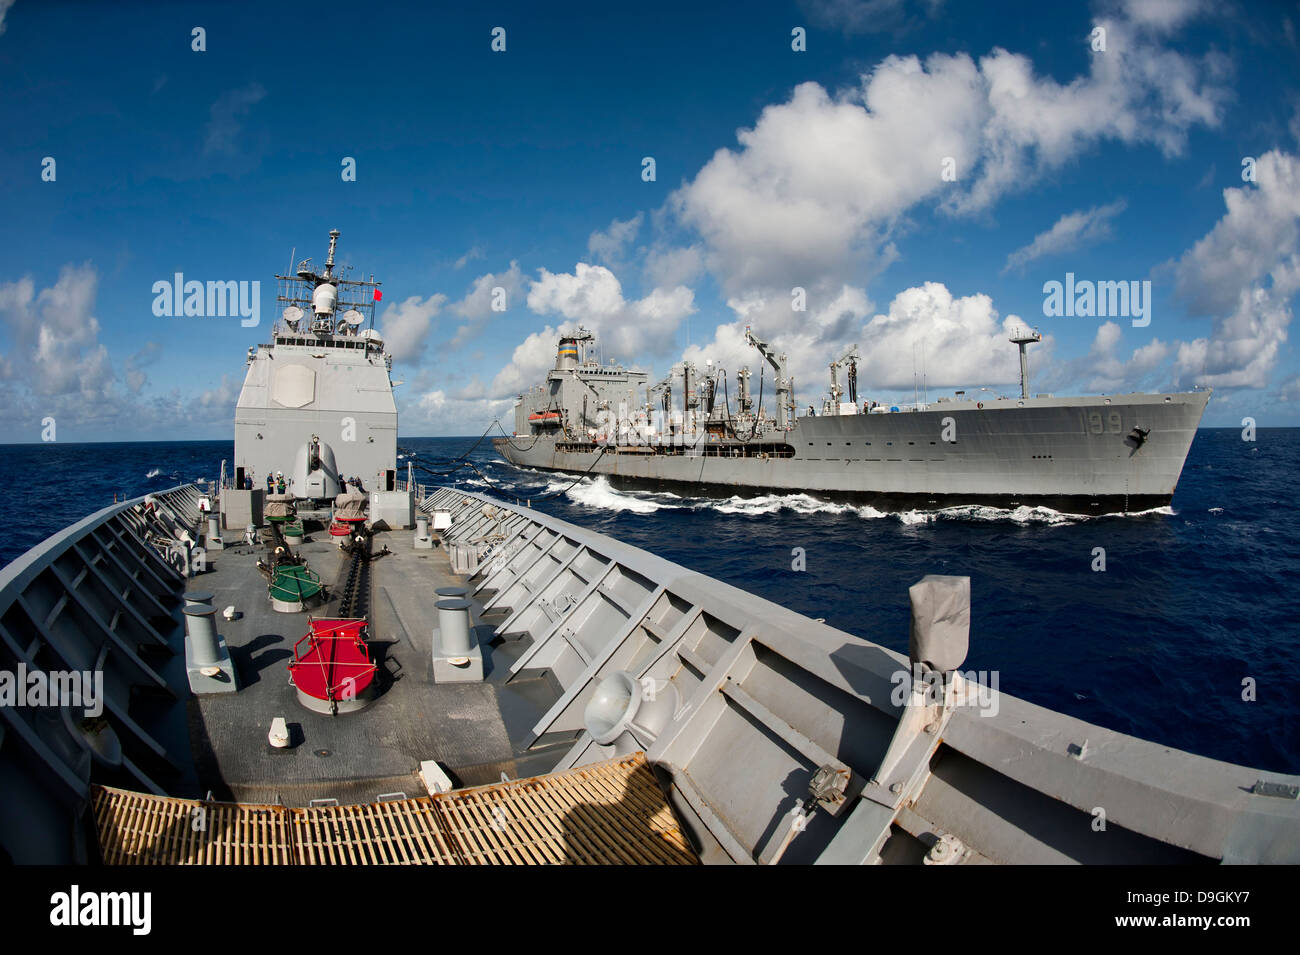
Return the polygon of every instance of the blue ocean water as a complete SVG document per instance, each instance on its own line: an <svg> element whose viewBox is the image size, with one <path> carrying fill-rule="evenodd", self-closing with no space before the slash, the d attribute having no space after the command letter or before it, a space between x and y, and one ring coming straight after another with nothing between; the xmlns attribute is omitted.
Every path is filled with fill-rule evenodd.
<svg viewBox="0 0 1300 955"><path fill-rule="evenodd" d="M520 497L562 493L534 505L553 515L613 536L904 653L908 643L908 586L927 573L964 574L972 579L971 651L964 668L997 671L1001 690L1080 718L1186 751L1278 772L1300 773L1300 696L1293 683L1300 670L1300 525L1292 482L1300 471L1300 429L1262 429L1251 443L1236 430L1202 429L1196 436L1172 508L1137 516L1073 518L1045 510L970 508L889 514L792 495L723 499L701 499L611 488L603 479L584 479L566 491L572 477L520 470L498 459L485 439L469 455L476 468L419 480ZM234 449L230 442L0 446L0 475L19 516L0 537L0 562L7 563L52 532L112 502L113 494L133 496L203 477L214 478ZM456 459L477 442L475 438L409 438L398 443L429 464ZM1105 548L1105 572L1094 571L1095 548ZM793 570L794 548L803 548L806 570ZM1244 680L1253 684L1255 700L1244 700Z"/></svg>

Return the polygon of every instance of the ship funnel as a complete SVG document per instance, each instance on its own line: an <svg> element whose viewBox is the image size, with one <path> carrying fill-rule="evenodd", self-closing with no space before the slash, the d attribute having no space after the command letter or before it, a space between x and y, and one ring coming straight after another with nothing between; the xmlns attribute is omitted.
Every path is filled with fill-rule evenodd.
<svg viewBox="0 0 1300 955"><path fill-rule="evenodd" d="M577 340L573 338L562 338L559 343L555 368L559 370L575 369L579 362L579 349Z"/></svg>
<svg viewBox="0 0 1300 955"><path fill-rule="evenodd" d="M677 709L679 696L674 684L647 678L640 680L625 671L617 671L601 679L584 711L584 725L597 744L614 747L618 756L648 748L673 718Z"/></svg>
<svg viewBox="0 0 1300 955"><path fill-rule="evenodd" d="M594 338L592 333L580 325L575 332L563 335L560 340L557 352L556 370L564 370L577 368L582 358L581 349L581 342L591 342Z"/></svg>

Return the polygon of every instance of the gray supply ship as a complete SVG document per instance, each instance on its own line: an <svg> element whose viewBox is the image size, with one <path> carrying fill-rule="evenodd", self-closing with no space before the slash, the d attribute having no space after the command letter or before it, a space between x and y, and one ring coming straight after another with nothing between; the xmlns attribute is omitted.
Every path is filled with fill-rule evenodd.
<svg viewBox="0 0 1300 955"><path fill-rule="evenodd" d="M593 335L582 328L560 339L556 363L542 384L519 396L514 408L514 436L493 439L497 451L512 464L536 469L609 476L612 481L650 488L669 486L716 494L801 492L871 503L890 509L972 503L1006 507L1041 505L1072 513L1138 512L1169 504L1211 391L1059 398L1046 394L1030 395L1026 348L1041 337L1027 330L1010 338L1020 348L1021 384L1019 397L955 395L901 407L857 400L857 346L830 365L831 385L821 409L798 414L786 358L747 329L745 335L775 373L775 414L769 416L762 402L764 368L756 401L747 367L734 376L735 408L726 371L709 361L703 371L690 362L677 363L666 378L650 386L646 374L587 358Z"/></svg>
<svg viewBox="0 0 1300 955"><path fill-rule="evenodd" d="M367 864L1144 863L1300 862L1300 776L1263 772L1144 742L1003 694L980 673L963 670L970 643L989 639L965 576L927 576L912 587L910 649L906 656L582 527L460 489L423 487L398 474L390 445L392 394L381 340L360 333L356 316L334 317L349 291L330 258L322 272L303 266L286 279L284 320L251 359L238 407L236 471L206 489L192 484L106 506L46 539L0 572L0 858L17 863Z"/></svg>

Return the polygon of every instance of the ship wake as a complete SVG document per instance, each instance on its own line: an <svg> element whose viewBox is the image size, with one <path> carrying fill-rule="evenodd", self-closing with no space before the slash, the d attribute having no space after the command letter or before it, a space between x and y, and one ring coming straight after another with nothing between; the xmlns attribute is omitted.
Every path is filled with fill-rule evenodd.
<svg viewBox="0 0 1300 955"><path fill-rule="evenodd" d="M1006 507L978 504L956 505L932 508L888 509L826 500L804 493L722 497L683 497L670 492L634 490L613 486L604 475L572 482L551 480L529 489L539 496L562 496L573 504L604 511L650 514L667 509L695 511L713 511L721 514L759 516L785 512L800 515L854 516L862 520L892 519L908 526L948 521L999 522L1018 525L1065 526L1109 518L1126 518L1176 515L1172 507L1164 506L1126 514L1083 515L1059 511L1043 505Z"/></svg>

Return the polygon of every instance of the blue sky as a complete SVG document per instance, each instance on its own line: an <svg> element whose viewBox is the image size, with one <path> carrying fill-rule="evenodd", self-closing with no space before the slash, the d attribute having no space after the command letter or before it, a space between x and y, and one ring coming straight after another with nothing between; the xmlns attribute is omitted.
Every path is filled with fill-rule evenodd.
<svg viewBox="0 0 1300 955"><path fill-rule="evenodd" d="M275 310L273 276L296 254L322 261L330 228L340 229L342 258L384 282L378 322L393 350L403 434L477 434L552 362L556 330L580 322L597 331L605 352L660 376L680 357L758 366L741 337L746 322L790 353L800 405L820 402L828 363L856 342L864 397L910 397L921 371L931 396L964 387L1010 391L1017 370L1011 325L1038 327L1046 341L1031 352L1034 390L1066 394L1215 386L1206 425L1300 425L1300 364L1289 335L1300 279L1300 14L1293 4L1229 5L1158 0L1068 5L817 0L756 5L482 5L469 11L426 4L288 7L251 4L81 4L0 0L0 202L7 241L0 262L0 442L39 441L44 417L56 418L59 440L227 438L248 346L267 339ZM198 281L262 281L262 328L246 329L236 317L155 317L152 286L178 272ZM1130 316L1045 316L1044 282L1151 281L1150 325L1135 328ZM342 158L356 159L356 182L341 179ZM505 28L506 51L491 50L493 27ZM205 28L206 51L192 50L193 27ZM505 312L490 309L492 288L504 289ZM806 51L792 50L794 28L806 30ZM806 310L792 309L793 288L805 289ZM642 179L645 156L655 158L655 181ZM44 158L55 160L55 181L42 181Z"/></svg>

